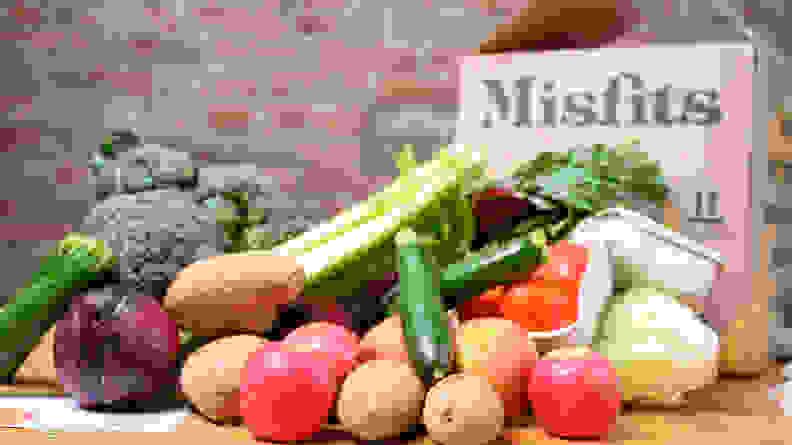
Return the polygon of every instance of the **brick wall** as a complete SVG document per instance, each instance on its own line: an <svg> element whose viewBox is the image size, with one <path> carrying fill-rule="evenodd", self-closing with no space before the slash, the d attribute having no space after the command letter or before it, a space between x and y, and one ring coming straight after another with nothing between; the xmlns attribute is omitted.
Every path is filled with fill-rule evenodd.
<svg viewBox="0 0 792 445"><path fill-rule="evenodd" d="M453 137L457 72L454 58L468 53L524 1L428 0L395 3L352 0L200 0L140 0L112 3L112 7L99 0L9 0L10 8L0 8L0 52L5 60L0 91L0 173L10 185L0 189L3 212L0 239L7 242L0 251L3 265L11 263L28 272L35 264L29 253L43 238L56 239L91 208L89 186L85 182L87 154L114 128L135 128L148 142L174 144L199 156L255 162L287 180L298 179L293 198L331 200L341 207L384 185L395 172L389 151L403 143L416 143L419 158L427 158L434 147ZM647 18L640 35L651 41L689 41L701 38L735 38L734 30L712 19L716 11L706 2L636 0ZM19 270L0 274L0 290L9 295L21 283Z"/></svg>

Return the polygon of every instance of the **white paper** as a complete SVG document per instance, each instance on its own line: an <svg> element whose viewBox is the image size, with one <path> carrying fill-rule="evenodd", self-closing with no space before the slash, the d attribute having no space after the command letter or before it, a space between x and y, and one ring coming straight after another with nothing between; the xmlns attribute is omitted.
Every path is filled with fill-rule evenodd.
<svg viewBox="0 0 792 445"><path fill-rule="evenodd" d="M171 432L177 426L183 423L185 418L191 414L188 407L167 410L155 413L99 413L80 409L75 401L68 397L16 396L0 396L0 409L19 409L25 411L26 419L24 423L4 426L29 428L44 431L87 432Z"/></svg>

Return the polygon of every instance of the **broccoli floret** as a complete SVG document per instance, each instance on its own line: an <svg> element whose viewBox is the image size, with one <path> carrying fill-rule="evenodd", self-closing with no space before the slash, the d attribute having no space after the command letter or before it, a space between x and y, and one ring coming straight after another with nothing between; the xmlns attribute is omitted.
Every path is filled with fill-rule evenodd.
<svg viewBox="0 0 792 445"><path fill-rule="evenodd" d="M95 154L91 162L93 175L97 186L97 198L103 199L113 194L124 193L133 193L155 189L181 188L182 189L195 187L198 175L198 168L191 159L189 154L155 144L148 144L141 146L133 147L121 152L115 152L110 156L101 150Z"/></svg>
<svg viewBox="0 0 792 445"><path fill-rule="evenodd" d="M273 234L273 237L277 240L281 240L290 239L296 235L307 231L313 226L319 223L320 221L301 215L283 215L284 217L275 216L268 225Z"/></svg>
<svg viewBox="0 0 792 445"><path fill-rule="evenodd" d="M232 164L228 163L220 163L204 166L199 169L195 191L198 199L203 200L217 197L230 192L247 193L252 199L266 193L271 193L277 186L273 178L262 174L255 164L249 163Z"/></svg>
<svg viewBox="0 0 792 445"><path fill-rule="evenodd" d="M146 168L153 182L166 186L171 185L186 186L193 187L196 183L198 174L197 169L190 157L189 154L156 144L147 144L122 153L118 156L119 161L132 165L142 166Z"/></svg>
<svg viewBox="0 0 792 445"><path fill-rule="evenodd" d="M117 272L121 281L136 291L160 298L164 295L170 282L183 267L210 256L222 254L224 245L223 228L216 220L214 210L195 203L192 193L175 190L155 190L138 193L115 195L97 205L85 219L80 231L104 241L118 257Z"/></svg>
<svg viewBox="0 0 792 445"><path fill-rule="evenodd" d="M111 136L105 137L102 143L100 144L97 152L99 156L105 159L116 159L119 153L121 153L133 147L140 145L142 139L131 129L120 129L112 131Z"/></svg>
<svg viewBox="0 0 792 445"><path fill-rule="evenodd" d="M280 190L279 185L273 178L261 174L256 164L216 164L200 168L196 198L219 208L218 213L226 229L226 235L229 240L228 250L235 252L253 249L267 249L275 242L282 242L288 234L302 233L310 226L321 220L324 216L311 215L310 209L298 210L294 204L294 199Z"/></svg>

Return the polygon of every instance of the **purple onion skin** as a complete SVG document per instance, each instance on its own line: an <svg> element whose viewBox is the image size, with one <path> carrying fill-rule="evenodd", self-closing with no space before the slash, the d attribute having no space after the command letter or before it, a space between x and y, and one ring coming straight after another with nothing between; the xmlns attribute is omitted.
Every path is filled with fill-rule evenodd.
<svg viewBox="0 0 792 445"><path fill-rule="evenodd" d="M90 292L74 297L69 313L56 326L54 358L57 374L66 391L74 397L82 408L97 408L117 405L126 407L143 406L165 395L173 395L179 388L178 356L179 340L177 325L172 321L154 298L142 296L131 298L125 310L109 311L106 297Z"/></svg>

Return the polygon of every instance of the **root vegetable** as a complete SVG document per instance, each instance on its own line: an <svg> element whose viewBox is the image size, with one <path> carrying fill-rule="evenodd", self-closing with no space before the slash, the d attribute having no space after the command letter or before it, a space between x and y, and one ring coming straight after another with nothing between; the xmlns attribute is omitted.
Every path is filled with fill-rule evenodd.
<svg viewBox="0 0 792 445"><path fill-rule="evenodd" d="M219 339L201 347L188 357L183 367L181 377L181 387L183 392L201 414L214 421L221 422L233 421L240 417L239 404L242 371L250 355L267 340L251 335L239 335Z"/></svg>
<svg viewBox="0 0 792 445"><path fill-rule="evenodd" d="M416 375L409 362L400 362L389 360L374 360L363 364L352 372L343 383L337 404L337 415L344 430L348 431L365 440L378 440L394 437L409 430L410 427L420 422L425 390L422 382Z"/></svg>
<svg viewBox="0 0 792 445"><path fill-rule="evenodd" d="M423 419L431 439L441 444L454 445L484 445L496 439L503 433L505 417L503 403L498 393L485 377L468 374L453 374L439 382L431 388L427 396L423 412Z"/></svg>
<svg viewBox="0 0 792 445"><path fill-rule="evenodd" d="M103 291L92 291L75 297L67 316L56 323L54 357L58 377L67 392L71 393L82 407L97 407L101 406L135 408L154 405L161 398L173 397L177 393L179 377L179 338L177 326L167 315L153 297L133 296L107 288Z"/></svg>
<svg viewBox="0 0 792 445"><path fill-rule="evenodd" d="M266 334L271 327L278 313L278 306L293 302L301 291L304 278L303 268L294 258L257 255L224 255L210 258L206 261L193 264L182 270L171 284L162 304L174 320L197 335L219 335L239 333L253 333Z"/></svg>

